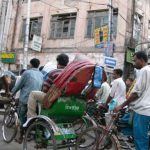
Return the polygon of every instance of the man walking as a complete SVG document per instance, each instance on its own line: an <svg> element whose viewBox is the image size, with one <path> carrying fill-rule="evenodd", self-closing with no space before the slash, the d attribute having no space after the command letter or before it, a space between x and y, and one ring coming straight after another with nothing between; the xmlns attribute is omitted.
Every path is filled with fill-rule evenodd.
<svg viewBox="0 0 150 150"><path fill-rule="evenodd" d="M134 60L135 64L135 68L140 69L140 73L137 79L132 91L130 95L125 102L116 108L115 109L114 111L117 112L125 106L130 104L131 107L134 112L133 123L133 132L136 150L148 150L149 148L149 137L148 133L150 124L150 66L147 65L148 59L148 58L145 52L141 51L140 51L136 53L135 52Z"/></svg>

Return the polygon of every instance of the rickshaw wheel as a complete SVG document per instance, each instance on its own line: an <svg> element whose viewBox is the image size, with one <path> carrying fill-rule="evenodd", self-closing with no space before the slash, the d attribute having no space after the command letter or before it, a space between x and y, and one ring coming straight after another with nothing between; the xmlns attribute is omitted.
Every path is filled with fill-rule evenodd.
<svg viewBox="0 0 150 150"><path fill-rule="evenodd" d="M27 129L25 133L25 135L23 143L23 150L41 149L57 150L57 147L56 140L55 140L53 131L50 125L43 121L44 122L40 121L36 121L32 123Z"/></svg>
<svg viewBox="0 0 150 150"><path fill-rule="evenodd" d="M93 127L94 125L92 121L93 121L95 120L92 120L92 117L91 120L83 116L82 118L78 119L72 123L74 129L76 134L78 134L78 135L86 129L90 127Z"/></svg>

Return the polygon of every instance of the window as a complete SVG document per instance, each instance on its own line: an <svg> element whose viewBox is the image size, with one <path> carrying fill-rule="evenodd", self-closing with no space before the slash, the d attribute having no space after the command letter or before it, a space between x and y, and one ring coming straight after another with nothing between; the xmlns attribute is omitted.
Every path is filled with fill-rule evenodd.
<svg viewBox="0 0 150 150"><path fill-rule="evenodd" d="M87 24L87 28L86 37L92 38L94 35L94 29L101 27L105 25L108 25L108 11L92 11L88 12ZM113 37L116 38L117 26L117 22L118 10L116 9L115 8L113 12L113 16L112 27Z"/></svg>
<svg viewBox="0 0 150 150"><path fill-rule="evenodd" d="M74 36L75 27L76 19L76 13L72 13L70 14L66 14L56 15L52 16L51 23L50 34L50 38L56 39L57 38L73 38Z"/></svg>
<svg viewBox="0 0 150 150"><path fill-rule="evenodd" d="M35 35L40 36L41 32L42 20L44 18L40 17L38 18L31 18L30 20L29 35L29 40L32 40L33 38L34 33ZM25 36L26 19L24 19L23 22L22 31L21 36L21 40L23 40Z"/></svg>

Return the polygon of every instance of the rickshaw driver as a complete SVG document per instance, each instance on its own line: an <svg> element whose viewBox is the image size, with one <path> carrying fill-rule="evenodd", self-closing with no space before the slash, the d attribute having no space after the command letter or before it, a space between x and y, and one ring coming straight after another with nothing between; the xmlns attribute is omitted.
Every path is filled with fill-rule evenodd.
<svg viewBox="0 0 150 150"><path fill-rule="evenodd" d="M69 61L69 57L65 54L61 54L59 55L58 55L56 59L57 63L57 69L55 69L49 72L48 77L48 78L43 84L43 86L42 91L32 91L29 96L28 103L28 105L27 118L29 118L37 116L36 109L37 106L37 102L41 103L49 89L53 83L54 80L61 72L67 65Z"/></svg>

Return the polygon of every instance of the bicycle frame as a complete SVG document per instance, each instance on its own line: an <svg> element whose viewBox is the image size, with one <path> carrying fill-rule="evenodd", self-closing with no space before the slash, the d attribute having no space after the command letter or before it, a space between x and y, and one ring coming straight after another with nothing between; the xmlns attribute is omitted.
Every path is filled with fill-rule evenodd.
<svg viewBox="0 0 150 150"><path fill-rule="evenodd" d="M116 114L113 114L110 113L111 116L112 114L111 118L111 119L108 124L104 127L105 132L104 133L98 141L97 139L96 145L96 149L98 149L98 147L103 140L105 138L107 138L105 137L109 135L110 137L113 133L115 127L114 123L118 117L120 115Z"/></svg>

